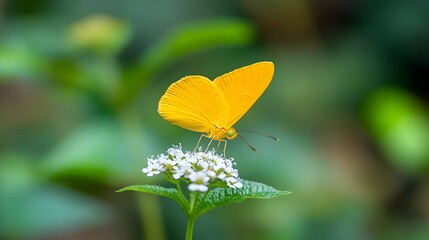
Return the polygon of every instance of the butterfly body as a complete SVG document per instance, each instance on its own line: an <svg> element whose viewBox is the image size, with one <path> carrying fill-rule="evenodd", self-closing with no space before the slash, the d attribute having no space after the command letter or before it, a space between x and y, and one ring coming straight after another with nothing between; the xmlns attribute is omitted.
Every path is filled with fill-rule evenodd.
<svg viewBox="0 0 429 240"><path fill-rule="evenodd" d="M236 137L237 133L233 126L250 108L267 88L274 74L274 65L270 62L260 62L234 70L217 78L213 81L203 76L192 75L184 77L172 84L161 98L158 107L158 111L162 117L173 124L189 130L204 133L209 138L215 140L232 139Z"/></svg>

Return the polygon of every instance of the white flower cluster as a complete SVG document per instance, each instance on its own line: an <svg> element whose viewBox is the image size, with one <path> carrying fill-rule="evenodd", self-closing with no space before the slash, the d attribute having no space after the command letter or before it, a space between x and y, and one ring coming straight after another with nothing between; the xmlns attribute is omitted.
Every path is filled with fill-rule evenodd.
<svg viewBox="0 0 429 240"><path fill-rule="evenodd" d="M236 188L241 188L243 185L240 178L238 176L238 171L232 167L237 163L233 162L233 158L226 159L219 155L216 155L214 151L202 152L200 148L198 151L190 152L189 151L183 152L180 146L175 146L167 150L167 155L162 154L155 157L148 158L148 166L141 171L150 177L162 173L170 174L175 179L185 178L190 182L188 189L191 191L195 191L206 192L210 183L221 181L225 182L229 187Z"/></svg>

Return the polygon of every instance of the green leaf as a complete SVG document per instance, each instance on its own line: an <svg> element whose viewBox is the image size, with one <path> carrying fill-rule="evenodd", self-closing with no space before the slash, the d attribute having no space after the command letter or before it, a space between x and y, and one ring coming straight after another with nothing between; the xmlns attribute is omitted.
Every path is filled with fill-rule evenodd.
<svg viewBox="0 0 429 240"><path fill-rule="evenodd" d="M5 80L22 79L38 79L42 74L46 65L46 62L42 55L36 52L35 50L28 47L2 46L0 49L0 82Z"/></svg>
<svg viewBox="0 0 429 240"><path fill-rule="evenodd" d="M52 184L44 181L43 175L39 171L38 161L22 153L13 152L1 153L0 156L0 239L31 239L44 238L44 236L62 234L65 229L72 229L75 231L82 231L88 228L111 225L114 220L113 212L110 206L103 202L87 196L81 193Z"/></svg>
<svg viewBox="0 0 429 240"><path fill-rule="evenodd" d="M416 173L421 173L425 174L429 168L429 120L425 105L418 97L406 91L392 87L384 87L374 91L368 98L364 110L364 115L368 129L370 130L376 142L387 157L387 159L397 166L405 170Z"/></svg>
<svg viewBox="0 0 429 240"><path fill-rule="evenodd" d="M251 43L254 39L254 27L245 21L234 19L214 19L185 25L176 29L142 55L141 62L143 67L155 68L170 61L193 53L212 48L224 46L242 46Z"/></svg>
<svg viewBox="0 0 429 240"><path fill-rule="evenodd" d="M180 197L179 193L176 189L172 188L167 188L155 185L130 185L132 186L125 187L116 191L116 192L133 191L147 193L153 194L169 198L176 201L177 202L181 205L183 209L187 209L187 203L183 202L181 198Z"/></svg>
<svg viewBox="0 0 429 240"><path fill-rule="evenodd" d="M239 189L227 188L217 188L209 192L199 207L197 211L197 217L208 211L212 209L233 204L238 203L250 198L257 199L269 199L289 194L291 193L288 191L281 191L274 188L270 186L260 183L246 180L242 180L243 187Z"/></svg>
<svg viewBox="0 0 429 240"><path fill-rule="evenodd" d="M95 123L82 127L71 134L61 142L50 152L45 161L41 163L42 172L51 179L70 182L74 180L80 180L115 185L119 183L126 185L136 180L141 173L139 170L141 163L124 154L128 149L126 137L118 125L110 121L96 121Z"/></svg>

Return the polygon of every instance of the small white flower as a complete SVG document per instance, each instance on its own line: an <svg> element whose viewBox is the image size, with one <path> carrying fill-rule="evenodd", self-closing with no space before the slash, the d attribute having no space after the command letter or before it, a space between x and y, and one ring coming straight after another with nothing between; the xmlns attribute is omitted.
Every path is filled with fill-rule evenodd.
<svg viewBox="0 0 429 240"><path fill-rule="evenodd" d="M210 179L205 172L192 172L188 177L191 182L199 184L206 184L208 183Z"/></svg>
<svg viewBox="0 0 429 240"><path fill-rule="evenodd" d="M226 175L224 172L222 172L218 174L217 177L219 179L223 181L225 181Z"/></svg>
<svg viewBox="0 0 429 240"><path fill-rule="evenodd" d="M197 166L201 168L201 170L207 170L209 165L210 164L206 161L204 160L200 160L197 162Z"/></svg>
<svg viewBox="0 0 429 240"><path fill-rule="evenodd" d="M215 179L217 176L216 172L212 171L213 170L208 170L206 173L209 178L211 179Z"/></svg>
<svg viewBox="0 0 429 240"><path fill-rule="evenodd" d="M208 189L207 185L210 179L205 172L192 172L188 177L191 182L192 182L188 187L189 190L192 191L197 191L204 192L208 190Z"/></svg>
<svg viewBox="0 0 429 240"><path fill-rule="evenodd" d="M169 148L167 151L167 153L177 159L179 159L183 157L184 153L182 151L180 146L174 146L173 148Z"/></svg>
<svg viewBox="0 0 429 240"><path fill-rule="evenodd" d="M189 190L192 191L196 191L205 192L209 189L208 188L206 185L191 183L188 187Z"/></svg>
<svg viewBox="0 0 429 240"><path fill-rule="evenodd" d="M243 185L241 181L241 179L229 177L230 178L226 178L227 185L232 188L241 188Z"/></svg>
<svg viewBox="0 0 429 240"><path fill-rule="evenodd" d="M174 179L178 179L183 176L187 176L191 173L192 169L192 164L188 162L180 162L179 164L173 167L174 173L173 172L173 177Z"/></svg>
<svg viewBox="0 0 429 240"><path fill-rule="evenodd" d="M149 162L148 167L142 169L142 172L146 174L150 177L151 176L156 175L160 173L162 169L160 165L156 162Z"/></svg>
<svg viewBox="0 0 429 240"><path fill-rule="evenodd" d="M174 161L168 159L163 162L163 166L164 166L166 170L171 171L173 168L177 163L178 162Z"/></svg>

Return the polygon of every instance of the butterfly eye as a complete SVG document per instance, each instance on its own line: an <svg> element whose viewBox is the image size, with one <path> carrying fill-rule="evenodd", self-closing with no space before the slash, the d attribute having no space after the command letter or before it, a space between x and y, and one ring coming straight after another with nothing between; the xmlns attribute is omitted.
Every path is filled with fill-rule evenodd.
<svg viewBox="0 0 429 240"><path fill-rule="evenodd" d="M226 136L228 139L232 139L236 137L237 135L237 133L234 128L231 128L227 130Z"/></svg>

